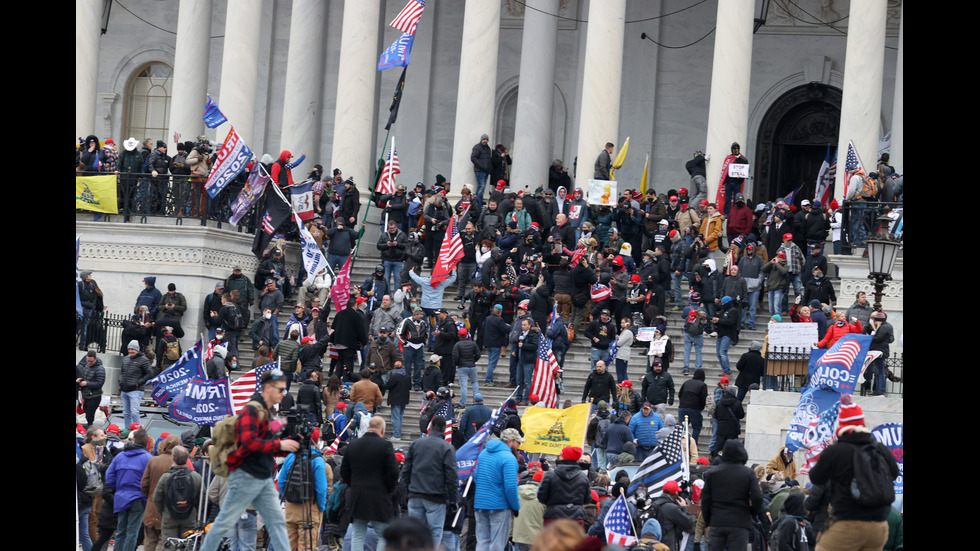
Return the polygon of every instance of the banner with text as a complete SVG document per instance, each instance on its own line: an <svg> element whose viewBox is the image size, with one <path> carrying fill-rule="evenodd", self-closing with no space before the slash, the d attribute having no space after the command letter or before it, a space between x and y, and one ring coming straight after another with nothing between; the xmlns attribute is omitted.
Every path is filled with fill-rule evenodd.
<svg viewBox="0 0 980 551"><path fill-rule="evenodd" d="M208 195L213 198L244 169L253 156L252 152L232 126L218 154L205 186Z"/></svg>
<svg viewBox="0 0 980 551"><path fill-rule="evenodd" d="M170 412L173 417L185 421L191 421L200 426L212 426L219 421L232 414L229 396L227 377L215 380L208 380L190 379L183 393L171 403Z"/></svg>
<svg viewBox="0 0 980 551"><path fill-rule="evenodd" d="M522 427L524 431L526 440L519 448L529 453L538 452L542 453L560 455L562 449L567 446L582 447L590 410L590 403L583 403L564 409L558 409L535 407L528 407L522 418Z"/></svg>

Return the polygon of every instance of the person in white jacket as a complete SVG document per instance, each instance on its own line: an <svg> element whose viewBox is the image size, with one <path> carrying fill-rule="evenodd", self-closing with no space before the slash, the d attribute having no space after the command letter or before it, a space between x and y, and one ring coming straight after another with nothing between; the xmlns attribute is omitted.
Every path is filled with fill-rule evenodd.
<svg viewBox="0 0 980 551"><path fill-rule="evenodd" d="M631 329L632 322L630 317L623 317L620 322L621 327L621 331L616 341L616 348L615 359L617 384L621 383L629 378L627 372L630 355L631 347L634 341L634 335Z"/></svg>

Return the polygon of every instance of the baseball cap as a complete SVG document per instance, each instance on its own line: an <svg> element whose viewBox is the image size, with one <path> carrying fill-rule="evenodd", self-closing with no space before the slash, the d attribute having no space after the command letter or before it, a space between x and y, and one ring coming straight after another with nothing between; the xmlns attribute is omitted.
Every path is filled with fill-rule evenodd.
<svg viewBox="0 0 980 551"><path fill-rule="evenodd" d="M503 441L517 441L522 443L526 441L520 434L517 429L511 428L507 428L502 431L500 439Z"/></svg>

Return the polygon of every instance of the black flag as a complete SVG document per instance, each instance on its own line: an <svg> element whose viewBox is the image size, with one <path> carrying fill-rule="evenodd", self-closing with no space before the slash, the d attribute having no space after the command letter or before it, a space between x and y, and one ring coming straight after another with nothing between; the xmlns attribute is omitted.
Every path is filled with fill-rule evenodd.
<svg viewBox="0 0 980 551"><path fill-rule="evenodd" d="M252 252L260 259L271 241L274 233L282 224L288 220L291 214L291 207L273 190L267 188L265 202L266 210L259 226L256 230L252 248Z"/></svg>
<svg viewBox="0 0 980 551"><path fill-rule="evenodd" d="M408 67L405 67L396 85L396 87L391 104L389 108L390 114L388 121L385 127L386 130L390 130L391 125L395 123L398 113L400 103L402 98L405 80L405 74Z"/></svg>

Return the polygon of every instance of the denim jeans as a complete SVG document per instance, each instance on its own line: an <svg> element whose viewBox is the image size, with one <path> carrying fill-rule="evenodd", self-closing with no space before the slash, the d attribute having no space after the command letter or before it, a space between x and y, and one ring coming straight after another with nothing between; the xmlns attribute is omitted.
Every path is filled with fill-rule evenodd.
<svg viewBox="0 0 980 551"><path fill-rule="evenodd" d="M407 345L404 348L404 367L412 373L412 377L413 385L417 386L421 386L421 375L425 366L424 351L424 346L417 349Z"/></svg>
<svg viewBox="0 0 980 551"><path fill-rule="evenodd" d="M384 279L390 292L393 296L395 290L400 288L400 282L403 262L389 261L386 260L382 262L385 270Z"/></svg>
<svg viewBox="0 0 980 551"><path fill-rule="evenodd" d="M514 350L517 350L516 345L512 344L509 353L509 358L510 362L509 369L509 382L511 385L518 386L519 382L519 378L520 364L518 355L519 351L515 355Z"/></svg>
<svg viewBox="0 0 980 551"><path fill-rule="evenodd" d="M853 244L857 246L862 246L867 235L867 232L864 225L864 219L866 208L865 201L861 200L851 202L850 221L850 239Z"/></svg>
<svg viewBox="0 0 980 551"><path fill-rule="evenodd" d="M730 363L728 356L728 351L732 344L732 339L727 336L722 336L717 339L716 346L716 353L724 373L727 375L731 373Z"/></svg>
<svg viewBox="0 0 980 551"><path fill-rule="evenodd" d="M87 350L88 341L87 332L92 319L93 310L90 308L84 308L83 313L81 331L81 337L79 341L79 350Z"/></svg>
<svg viewBox="0 0 980 551"><path fill-rule="evenodd" d="M692 430L692 436L697 443L703 426L703 416L702 411L688 408L678 408L678 422L683 424L684 417L687 416Z"/></svg>
<svg viewBox="0 0 980 551"><path fill-rule="evenodd" d="M591 371L596 371L596 362L600 360L606 361L608 357L608 349L601 349L593 347L590 351L590 355Z"/></svg>
<svg viewBox="0 0 980 551"><path fill-rule="evenodd" d="M343 265L344 265L348 257L343 255L326 254L326 258L328 264L336 274ZM338 305L338 307L342 309L346 305Z"/></svg>
<svg viewBox="0 0 980 551"><path fill-rule="evenodd" d="M787 282L786 291L783 298L782 305L782 311L789 311L788 299L790 286L792 287L794 293L794 297L802 295L803 291L802 279L802 275L789 273L787 276L788 281Z"/></svg>
<svg viewBox="0 0 980 551"><path fill-rule="evenodd" d="M488 361L484 384L493 383L493 373L499 360L501 353L501 347L491 347L487 349L487 355Z"/></svg>
<svg viewBox="0 0 980 551"><path fill-rule="evenodd" d="M133 423L139 423L140 417L140 403L144 394L144 390L138 390L134 391L120 392L123 405L124 421L127 428Z"/></svg>
<svg viewBox="0 0 980 551"><path fill-rule="evenodd" d="M717 434L718 426L716 418L712 417L711 421L711 425L712 431L711 436L709 440L709 444L708 451L713 450L717 441Z"/></svg>
<svg viewBox="0 0 980 551"><path fill-rule="evenodd" d="M621 383L628 378L627 370L628 364L626 360L622 360L617 358L615 361L616 374L617 384Z"/></svg>
<svg viewBox="0 0 980 551"><path fill-rule="evenodd" d="M743 318L740 323L750 329L755 329L758 303L761 290L751 291L748 294L749 305L747 309L743 309Z"/></svg>
<svg viewBox="0 0 980 551"><path fill-rule="evenodd" d="M494 510L482 509L475 509L476 531L477 542L476 551L498 551L506 549L510 530L512 511L508 509L498 509Z"/></svg>
<svg viewBox="0 0 980 551"><path fill-rule="evenodd" d="M481 208L484 203L484 191L489 174L481 171L474 171L476 180L476 189L473 198L479 203Z"/></svg>
<svg viewBox="0 0 980 551"><path fill-rule="evenodd" d="M365 547L365 541L367 532L367 528L369 521L378 537L375 551L385 551L386 545L386 540L381 535L387 527L387 523L372 520L371 521L360 519L352 519L351 523L352 529L351 543L350 547L351 551L363 551Z"/></svg>
<svg viewBox="0 0 980 551"><path fill-rule="evenodd" d="M242 513L237 522L227 535L231 543L230 550L247 551L255 551L256 549L258 526L256 514Z"/></svg>
<svg viewBox="0 0 980 551"><path fill-rule="evenodd" d="M424 520L428 526L433 539L433 548L438 549L442 539L443 527L445 523L446 504L433 502L420 497L413 497L408 499L408 515Z"/></svg>
<svg viewBox="0 0 980 551"><path fill-rule="evenodd" d="M443 537L442 542L443 548L447 551L459 551L460 535L453 532L449 530L443 530Z"/></svg>
<svg viewBox="0 0 980 551"><path fill-rule="evenodd" d="M593 447L592 452L592 460L594 465L598 468L606 468L608 463L607 452L605 448Z"/></svg>
<svg viewBox="0 0 980 551"><path fill-rule="evenodd" d="M89 531L89 516L92 509L91 505L78 510L78 526L79 540L82 546L82 551L91 551L92 547L92 543Z"/></svg>
<svg viewBox="0 0 980 551"><path fill-rule="evenodd" d="M522 401L526 401L528 400L533 380L534 362L528 363L521 362L518 366L517 378L518 382L517 400Z"/></svg>
<svg viewBox="0 0 980 551"><path fill-rule="evenodd" d="M878 358L872 362L870 367L873 371L874 378L873 387L873 392L883 394L885 391L886 371L885 358Z"/></svg>
<svg viewBox="0 0 980 551"><path fill-rule="evenodd" d="M201 551L216 551L222 539L238 522L243 511L251 503L263 518L268 531L271 543L279 550L288 550L290 546L286 530L284 513L280 507L278 493L275 488L271 477L259 479L238 468L230 473L227 480L228 491L218 516L204 539Z"/></svg>
<svg viewBox="0 0 980 551"><path fill-rule="evenodd" d="M405 407L404 405L391 405L390 408L391 413L390 416L392 427L392 433L395 439L400 439L402 435L402 424Z"/></svg>
<svg viewBox="0 0 980 551"><path fill-rule="evenodd" d="M781 314L781 308L785 291L784 289L779 289L775 290L769 290L769 304L770 316Z"/></svg>
<svg viewBox="0 0 980 551"><path fill-rule="evenodd" d="M684 365L683 372L686 373L690 371L689 365L691 348L693 347L695 351L695 369L701 369L703 364L702 351L704 340L703 334L696 336L691 335L685 331L684 336Z"/></svg>
<svg viewBox="0 0 980 551"><path fill-rule="evenodd" d="M142 522L145 506L141 499L136 498L127 508L120 511L117 518L117 531L114 545L114 549L123 550L135 550L138 538L140 525Z"/></svg>
<svg viewBox="0 0 980 551"><path fill-rule="evenodd" d="M682 295L681 285L684 275L683 273L679 274L671 273L672 288L673 298L676 306L680 306L682 303L683 293Z"/></svg>
<svg viewBox="0 0 980 551"><path fill-rule="evenodd" d="M467 402L467 388L471 383L474 396L479 392L477 367L457 367L457 374L459 378L460 390L460 398L459 402L461 407L465 407Z"/></svg>

